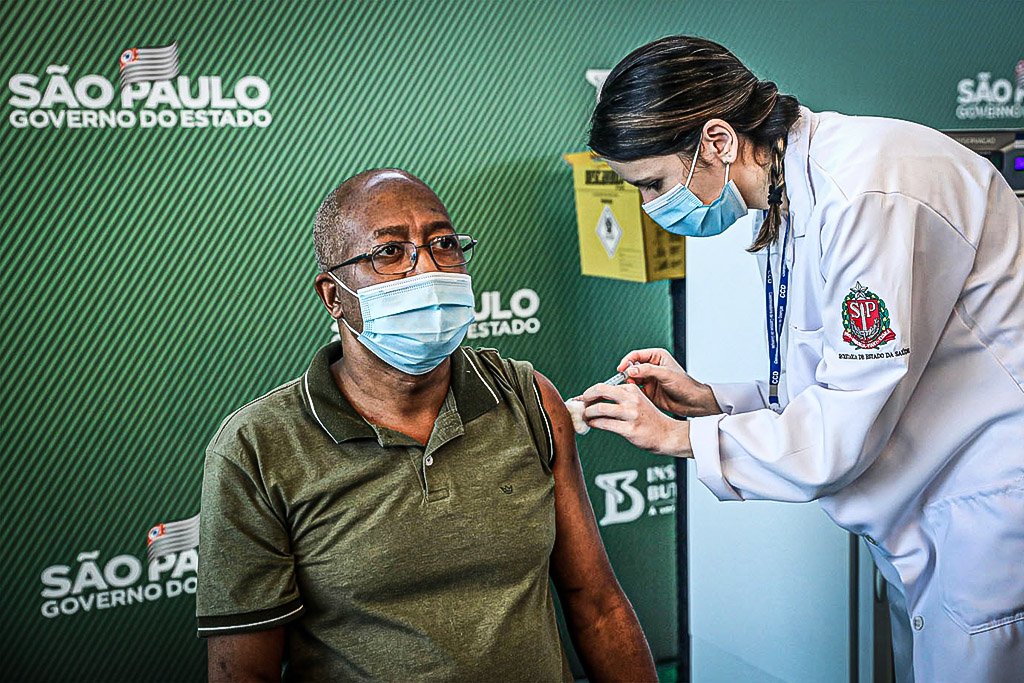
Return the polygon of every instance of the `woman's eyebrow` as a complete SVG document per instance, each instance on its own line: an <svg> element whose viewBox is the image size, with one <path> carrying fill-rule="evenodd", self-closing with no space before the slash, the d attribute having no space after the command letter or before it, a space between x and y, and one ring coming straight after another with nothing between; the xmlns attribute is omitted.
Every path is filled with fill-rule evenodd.
<svg viewBox="0 0 1024 683"><path fill-rule="evenodd" d="M646 178L635 179L637 180L631 180L624 178L622 179L629 184L636 186L643 186L652 185L658 182L660 182L660 178L644 177Z"/></svg>

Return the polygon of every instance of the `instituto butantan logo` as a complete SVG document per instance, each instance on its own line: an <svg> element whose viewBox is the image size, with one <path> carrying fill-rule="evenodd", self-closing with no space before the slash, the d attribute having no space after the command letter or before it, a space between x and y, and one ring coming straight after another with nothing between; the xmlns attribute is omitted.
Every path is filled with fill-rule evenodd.
<svg viewBox="0 0 1024 683"><path fill-rule="evenodd" d="M880 297L857 282L845 298L842 305L842 320L844 328L843 340L858 349L873 349L895 339L895 335L890 326L890 319L887 307Z"/></svg>
<svg viewBox="0 0 1024 683"><path fill-rule="evenodd" d="M111 72L116 65L118 72L116 83L103 74L93 73L77 75L69 64L49 64L42 73L16 73L7 80L8 104L12 109L6 121L15 129L190 128L267 128L273 117L267 106L271 98L270 86L262 77L246 74L232 83L217 75L180 75L178 43L157 47L134 47L123 50L110 60Z"/></svg>
<svg viewBox="0 0 1024 683"><path fill-rule="evenodd" d="M1014 70L1014 79L993 77L991 72L979 72L976 78L964 78L957 83L957 100L956 117L962 120L1024 118L1024 60L1020 60Z"/></svg>
<svg viewBox="0 0 1024 683"><path fill-rule="evenodd" d="M674 513L677 495L676 472L674 464L646 468L646 491L642 490L635 485L641 474L639 470L628 470L598 474L593 481L604 493L604 511L599 521L599 526L605 526L633 522L645 516L650 517Z"/></svg>
<svg viewBox="0 0 1024 683"><path fill-rule="evenodd" d="M84 551L76 555L75 564L54 564L43 569L40 576L42 586L41 597L45 599L39 608L43 617L56 618L86 612L124 607L196 593L197 550L199 531L199 514L189 519L158 524L147 533L147 562L132 554L119 554L101 563L99 550Z"/></svg>

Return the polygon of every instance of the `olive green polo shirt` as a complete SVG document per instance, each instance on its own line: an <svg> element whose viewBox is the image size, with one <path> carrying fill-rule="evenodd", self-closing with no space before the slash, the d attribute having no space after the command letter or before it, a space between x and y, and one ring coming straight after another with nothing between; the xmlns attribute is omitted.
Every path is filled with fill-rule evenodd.
<svg viewBox="0 0 1024 683"><path fill-rule="evenodd" d="M521 400L506 382L498 382L476 351L462 346L452 356L450 389L425 447L401 433L367 423L344 399L329 370L342 354L339 342L320 349L305 374L247 405L226 419L207 449L203 483L197 602L200 636L231 634L287 626L285 680L354 680L547 681L572 680L557 630L549 580L549 560L555 537L554 483L549 464L541 456L528 425L529 411L541 410L529 363L509 362L518 377L526 378L535 401Z"/></svg>

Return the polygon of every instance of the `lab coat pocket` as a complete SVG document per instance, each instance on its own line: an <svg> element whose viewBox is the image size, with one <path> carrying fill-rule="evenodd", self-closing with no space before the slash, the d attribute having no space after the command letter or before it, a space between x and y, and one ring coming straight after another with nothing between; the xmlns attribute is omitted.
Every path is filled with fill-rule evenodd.
<svg viewBox="0 0 1024 683"><path fill-rule="evenodd" d="M817 384L816 377L817 369L822 360L823 346L823 328L808 330L801 329L791 325L788 331L788 344L787 357L788 365L786 369L787 385L789 395L794 396L810 386Z"/></svg>
<svg viewBox="0 0 1024 683"><path fill-rule="evenodd" d="M1024 554L1024 484L1018 482L960 497L941 500L926 507L924 511L926 531L930 533L936 545L936 565L943 609L967 633L974 634L1024 619L1024 572L1020 569Z"/></svg>

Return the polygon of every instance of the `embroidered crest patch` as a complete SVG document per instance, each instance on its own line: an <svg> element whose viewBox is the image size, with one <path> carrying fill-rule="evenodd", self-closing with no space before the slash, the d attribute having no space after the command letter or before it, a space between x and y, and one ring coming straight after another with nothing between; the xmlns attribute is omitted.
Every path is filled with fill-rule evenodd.
<svg viewBox="0 0 1024 683"><path fill-rule="evenodd" d="M860 349L873 349L895 339L895 334L890 327L890 317L886 306L879 296L857 282L842 302L842 318L844 329L843 340Z"/></svg>

